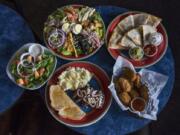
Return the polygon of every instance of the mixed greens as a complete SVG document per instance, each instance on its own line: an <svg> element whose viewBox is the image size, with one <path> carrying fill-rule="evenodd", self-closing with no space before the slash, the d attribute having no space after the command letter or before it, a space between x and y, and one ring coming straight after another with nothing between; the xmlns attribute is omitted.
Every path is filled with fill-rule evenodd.
<svg viewBox="0 0 180 135"><path fill-rule="evenodd" d="M56 64L55 60L55 56L54 56L49 52L45 50L42 54L39 55L35 58L30 54L27 53L27 51L26 49L24 53L20 54L18 54L10 64L10 72L12 75L17 84L23 87L28 88L36 88L36 87L41 85L46 81L53 71ZM22 60L22 58L23 54L25 54L23 58Z"/></svg>
<svg viewBox="0 0 180 135"><path fill-rule="evenodd" d="M50 15L45 23L44 32L45 41L56 54L61 55L75 57L75 58L81 56L90 54L102 45L104 41L105 29L105 27L102 19L99 13L94 10L96 9L90 7L82 6L75 7L73 6L65 6L67 7L60 8L58 9Z"/></svg>

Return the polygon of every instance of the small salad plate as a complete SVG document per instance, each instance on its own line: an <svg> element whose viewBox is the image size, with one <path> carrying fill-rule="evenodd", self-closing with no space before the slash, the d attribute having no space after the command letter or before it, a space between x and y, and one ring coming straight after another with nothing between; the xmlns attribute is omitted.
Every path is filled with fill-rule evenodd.
<svg viewBox="0 0 180 135"><path fill-rule="evenodd" d="M143 68L151 66L158 62L164 55L166 52L168 45L168 37L165 29L161 22L163 20L162 19L153 15L147 13L135 11L131 11L119 15L112 21L108 27L106 34L106 42L108 50L111 56L115 59L119 56L121 56L127 59L132 63L135 68Z"/></svg>
<svg viewBox="0 0 180 135"><path fill-rule="evenodd" d="M99 13L93 8L87 6L81 5L70 5L59 8L50 15L48 17L44 25L44 27L43 34L45 43L50 50L56 55L61 58L67 60L81 60L89 57L96 53L104 43L105 35L105 25Z"/></svg>
<svg viewBox="0 0 180 135"><path fill-rule="evenodd" d="M16 84L24 89L33 90L37 89L43 86L48 80L52 75L56 67L57 61L56 57L46 48L39 44L35 43L28 43L24 45L11 57L11 58L7 66L6 71L9 78Z"/></svg>
<svg viewBox="0 0 180 135"><path fill-rule="evenodd" d="M52 116L59 122L71 127L82 127L90 125L97 122L99 120L105 115L111 105L112 97L111 93L108 88L108 85L110 82L108 75L101 68L94 64L87 62L82 62L78 61L76 62L71 62L62 66L58 69L55 72L49 81L48 81L45 93L45 99L47 107Z"/></svg>

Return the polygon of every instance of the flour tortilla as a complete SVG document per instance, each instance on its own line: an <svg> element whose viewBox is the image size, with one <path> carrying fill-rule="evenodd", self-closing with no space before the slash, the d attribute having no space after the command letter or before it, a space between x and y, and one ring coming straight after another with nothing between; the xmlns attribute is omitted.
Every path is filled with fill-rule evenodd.
<svg viewBox="0 0 180 135"><path fill-rule="evenodd" d="M134 24L136 27L140 25L150 25L154 27L157 27L160 23L162 19L160 19L160 18L150 14L144 13L141 13L133 15L134 23Z"/></svg>
<svg viewBox="0 0 180 135"><path fill-rule="evenodd" d="M82 111L78 105L72 101L72 100L59 85L51 85L50 88L50 97L51 105L54 109L58 111L58 114L65 118L68 118L74 120L79 120L83 118L86 114L86 113Z"/></svg>
<svg viewBox="0 0 180 135"><path fill-rule="evenodd" d="M136 44L130 39L125 35L125 37L124 35L120 43L122 47L129 49L130 48L136 47Z"/></svg>
<svg viewBox="0 0 180 135"><path fill-rule="evenodd" d="M152 27L154 26L148 25L144 25L140 26L140 27L142 31L142 33L143 37L142 35L143 39L143 44L146 45L150 44L148 40L148 36L153 33L157 32L156 28Z"/></svg>
<svg viewBox="0 0 180 135"><path fill-rule="evenodd" d="M123 49L123 47L118 43L120 42L122 37L123 37L122 33L118 27L116 27L113 31L113 32L109 40L109 42L108 47L112 49Z"/></svg>
<svg viewBox="0 0 180 135"><path fill-rule="evenodd" d="M134 16L130 15L124 18L124 19L119 22L115 29L114 29L109 41L108 47L112 49L125 49L121 44L121 40L124 34L135 26L134 25L133 17Z"/></svg>
<svg viewBox="0 0 180 135"><path fill-rule="evenodd" d="M142 34L140 28L135 28L127 32L127 34L126 34L135 44L139 46L143 46L142 38Z"/></svg>
<svg viewBox="0 0 180 135"><path fill-rule="evenodd" d="M124 19L119 22L118 26L122 33L124 34L125 33L134 27L134 20L132 15L130 15L124 18Z"/></svg>
<svg viewBox="0 0 180 135"><path fill-rule="evenodd" d="M141 13L133 15L134 23L135 27L138 27L139 25L143 25L147 24L148 18L149 15L144 13Z"/></svg>
<svg viewBox="0 0 180 135"><path fill-rule="evenodd" d="M79 107L70 107L72 108L64 107L66 108L61 108L63 109L59 110L58 114L59 112L59 116L60 115L64 118L66 118L74 120L81 120L85 115L85 114L82 110L81 111Z"/></svg>
<svg viewBox="0 0 180 135"><path fill-rule="evenodd" d="M145 24L150 25L156 28L160 23L162 20L161 18L151 15L149 15L148 18L147 23Z"/></svg>

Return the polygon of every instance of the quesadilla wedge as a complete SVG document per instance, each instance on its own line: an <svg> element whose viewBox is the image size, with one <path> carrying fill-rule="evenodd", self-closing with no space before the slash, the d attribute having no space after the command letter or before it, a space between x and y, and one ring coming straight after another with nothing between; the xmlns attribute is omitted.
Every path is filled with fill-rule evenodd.
<svg viewBox="0 0 180 135"><path fill-rule="evenodd" d="M141 13L133 15L134 23L135 27L138 27L139 25L143 25L147 24L148 18L149 15L144 13Z"/></svg>
<svg viewBox="0 0 180 135"><path fill-rule="evenodd" d="M124 18L124 19L119 22L118 26L119 28L123 34L125 33L134 27L134 22L133 15L130 15Z"/></svg>
<svg viewBox="0 0 180 135"><path fill-rule="evenodd" d="M130 39L125 35L126 36L122 36L124 37L122 38L120 43L122 47L126 48L127 49L131 48L136 47L136 44Z"/></svg>
<svg viewBox="0 0 180 135"><path fill-rule="evenodd" d="M122 49L122 46L118 43L120 42L123 35L122 34L119 28L117 26L113 31L113 32L109 40L109 42L108 47L112 49Z"/></svg>
<svg viewBox="0 0 180 135"><path fill-rule="evenodd" d="M142 34L140 28L135 28L131 30L126 33L126 34L135 44L139 46L143 46L142 38Z"/></svg>
<svg viewBox="0 0 180 135"><path fill-rule="evenodd" d="M140 25L150 25L154 27L157 27L160 23L162 19L160 19L160 18L150 14L144 13L141 13L133 15L134 23L134 24L136 27Z"/></svg>
<svg viewBox="0 0 180 135"><path fill-rule="evenodd" d="M148 18L147 23L145 24L150 25L156 28L160 23L162 20L161 18L151 15L149 15Z"/></svg>
<svg viewBox="0 0 180 135"><path fill-rule="evenodd" d="M144 25L140 26L140 27L142 31L143 39L143 44L145 45L149 44L148 37L149 35L156 32L157 31L156 28L152 27L154 26L148 25Z"/></svg>

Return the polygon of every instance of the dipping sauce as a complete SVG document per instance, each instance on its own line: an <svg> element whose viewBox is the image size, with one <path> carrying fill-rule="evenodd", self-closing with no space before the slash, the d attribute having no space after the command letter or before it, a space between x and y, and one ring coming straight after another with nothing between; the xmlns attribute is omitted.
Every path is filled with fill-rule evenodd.
<svg viewBox="0 0 180 135"><path fill-rule="evenodd" d="M40 47L42 46L38 44L34 44L30 46L28 51L30 55L34 57L35 58L44 53L44 51L42 47Z"/></svg>
<svg viewBox="0 0 180 135"><path fill-rule="evenodd" d="M131 102L131 108L133 111L137 111L141 112L145 109L146 103L144 99L140 97L138 97L134 98Z"/></svg>
<svg viewBox="0 0 180 135"><path fill-rule="evenodd" d="M143 49L140 47L134 47L130 49L129 50L129 56L133 59L137 61L141 60L143 58L144 54Z"/></svg>
<svg viewBox="0 0 180 135"><path fill-rule="evenodd" d="M152 44L156 46L160 45L162 43L163 39L163 37L161 33L156 32L151 34L150 34L148 39L151 45Z"/></svg>
<svg viewBox="0 0 180 135"><path fill-rule="evenodd" d="M153 45L146 45L143 50L144 50L144 54L148 57L152 57L156 55L158 50L157 46Z"/></svg>

